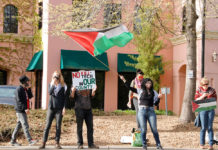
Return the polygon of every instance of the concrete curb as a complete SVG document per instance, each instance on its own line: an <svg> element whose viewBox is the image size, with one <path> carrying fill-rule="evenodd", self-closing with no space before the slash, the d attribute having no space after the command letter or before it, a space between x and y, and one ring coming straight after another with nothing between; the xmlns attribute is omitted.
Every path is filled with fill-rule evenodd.
<svg viewBox="0 0 218 150"><path fill-rule="evenodd" d="M130 150L143 149L139 147L123 146L100 146L100 150L102 149L103 150ZM21 146L17 147L11 146L0 146L0 150L37 150L39 146ZM62 146L63 149L68 150L76 150L77 148L77 146ZM171 148L164 148L164 150L200 150L198 149L187 149ZM56 148L53 146L46 146L46 149L54 150ZM154 147L148 147L148 150L156 150L156 148ZM84 149L88 149L88 147L86 146L84 146Z"/></svg>

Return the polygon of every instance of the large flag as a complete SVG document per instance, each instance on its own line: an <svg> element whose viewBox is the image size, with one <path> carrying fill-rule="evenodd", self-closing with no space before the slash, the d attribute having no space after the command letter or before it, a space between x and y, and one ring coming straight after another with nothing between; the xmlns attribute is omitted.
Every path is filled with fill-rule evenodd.
<svg viewBox="0 0 218 150"><path fill-rule="evenodd" d="M133 34L129 32L127 28L123 25L122 25L102 30L92 29L75 30L71 31L64 31L64 33L71 37L71 38L77 42L87 50L91 55L95 56L99 55L103 53L110 48L114 46L123 47L130 41L133 39Z"/></svg>
<svg viewBox="0 0 218 150"><path fill-rule="evenodd" d="M194 112L206 111L209 110L216 109L216 98L212 98L208 99L198 100L193 100L192 103L192 107Z"/></svg>

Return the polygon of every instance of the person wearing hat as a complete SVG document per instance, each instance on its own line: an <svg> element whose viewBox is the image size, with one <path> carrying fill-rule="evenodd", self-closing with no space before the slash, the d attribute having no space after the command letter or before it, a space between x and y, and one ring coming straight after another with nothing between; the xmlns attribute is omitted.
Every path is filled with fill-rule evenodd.
<svg viewBox="0 0 218 150"><path fill-rule="evenodd" d="M16 89L15 94L15 107L17 119L17 123L12 135L11 140L11 145L14 146L19 146L21 145L16 142L16 137L19 130L22 128L24 132L25 136L28 141L30 146L36 144L37 142L37 140L33 140L29 132L29 128L27 114L29 114L30 104L30 100L33 96L30 86L30 81L28 77L24 75L19 78L20 84L20 86Z"/></svg>

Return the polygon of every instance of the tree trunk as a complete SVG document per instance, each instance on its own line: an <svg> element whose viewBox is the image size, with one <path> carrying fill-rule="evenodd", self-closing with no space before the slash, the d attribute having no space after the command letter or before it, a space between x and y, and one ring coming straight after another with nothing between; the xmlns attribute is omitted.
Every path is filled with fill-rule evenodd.
<svg viewBox="0 0 218 150"><path fill-rule="evenodd" d="M186 29L185 33L187 41L187 58L186 77L186 82L184 95L182 109L180 117L180 121L183 123L188 123L194 120L194 114L192 111L192 106L191 101L195 99L194 98L196 87L196 23L197 17L196 12L195 1L197 0L186 0L186 6L187 12L186 10L187 16L186 14L187 20Z"/></svg>

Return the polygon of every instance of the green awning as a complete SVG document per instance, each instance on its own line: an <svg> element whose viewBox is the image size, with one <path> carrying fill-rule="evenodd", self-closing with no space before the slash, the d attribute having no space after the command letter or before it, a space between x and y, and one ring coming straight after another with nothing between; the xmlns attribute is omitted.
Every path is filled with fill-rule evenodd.
<svg viewBox="0 0 218 150"><path fill-rule="evenodd" d="M138 62L129 57L129 55L131 55L135 57L138 57L138 54L124 54L118 53L118 59L117 68L118 72L136 72L136 68L135 68L131 66L128 66L124 63L127 62L128 62L132 64L136 64ZM159 58L161 57L159 56L154 56Z"/></svg>
<svg viewBox="0 0 218 150"><path fill-rule="evenodd" d="M43 66L43 51L38 51L40 52L35 53L31 61L30 62L30 63L26 70L27 71L42 70Z"/></svg>
<svg viewBox="0 0 218 150"><path fill-rule="evenodd" d="M61 60L60 65L61 63L61 69L77 69L92 70L107 71L109 70L108 63L107 54L105 53L96 57L91 56L87 51L68 50L61 50Z"/></svg>
<svg viewBox="0 0 218 150"><path fill-rule="evenodd" d="M135 57L138 57L138 54L124 54L118 53L118 61L117 66L118 64L117 68L118 72L136 72L136 69L135 68L131 66L128 66L124 63L127 62L128 62L132 64L136 64L137 62L129 57L129 55L131 55Z"/></svg>

